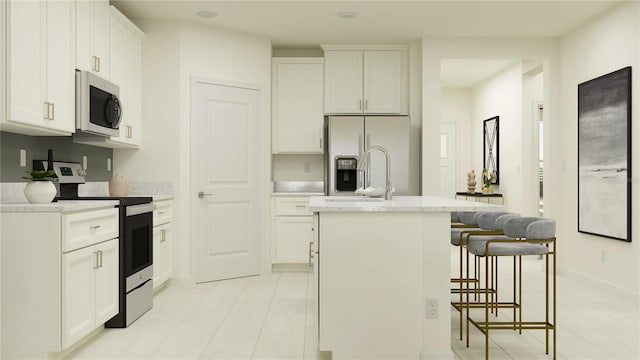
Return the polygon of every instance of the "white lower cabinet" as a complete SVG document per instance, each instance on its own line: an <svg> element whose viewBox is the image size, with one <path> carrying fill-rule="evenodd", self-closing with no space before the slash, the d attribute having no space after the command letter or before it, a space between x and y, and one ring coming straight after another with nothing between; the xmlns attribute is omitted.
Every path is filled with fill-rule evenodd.
<svg viewBox="0 0 640 360"><path fill-rule="evenodd" d="M118 238L100 244L73 251L62 255L62 348L66 348L82 338L101 325L118 313Z"/></svg>
<svg viewBox="0 0 640 360"><path fill-rule="evenodd" d="M171 222L172 216L172 200L153 201L158 208L154 211L153 247L153 284L154 290L171 278L172 272L172 226Z"/></svg>
<svg viewBox="0 0 640 360"><path fill-rule="evenodd" d="M154 289L166 282L171 276L172 271L171 248L171 238L172 234L171 229L171 223L168 223L160 225L154 227L153 242L154 249L153 250L153 279Z"/></svg>
<svg viewBox="0 0 640 360"><path fill-rule="evenodd" d="M278 197L273 199L272 204L273 209L272 228L272 264L312 264L309 256L311 243L313 240L313 214L308 211L308 197Z"/></svg>
<svg viewBox="0 0 640 360"><path fill-rule="evenodd" d="M1 349L0 358L47 358L49 353L65 350L100 326L119 312L118 292L119 260L119 244L118 209L110 206L82 211L66 212L0 212L1 266ZM71 248L65 249L65 244L74 244Z"/></svg>

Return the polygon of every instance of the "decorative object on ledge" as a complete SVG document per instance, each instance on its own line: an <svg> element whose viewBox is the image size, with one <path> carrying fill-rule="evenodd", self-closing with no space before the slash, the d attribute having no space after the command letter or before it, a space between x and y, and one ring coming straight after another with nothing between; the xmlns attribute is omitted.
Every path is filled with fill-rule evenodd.
<svg viewBox="0 0 640 360"><path fill-rule="evenodd" d="M485 167L482 172L482 177L483 181L482 190L483 193L492 193L493 191L492 186L493 180L494 182L496 176L494 172L489 172Z"/></svg>
<svg viewBox="0 0 640 360"><path fill-rule="evenodd" d="M578 85L578 231L581 232L631 242L631 236L631 66L621 69L588 81Z"/></svg>
<svg viewBox="0 0 640 360"><path fill-rule="evenodd" d="M24 195L30 203L50 203L54 198L56 194L56 188L52 182L56 173L52 170L35 170L31 171L26 171L29 175L22 178L32 181L28 182L24 190Z"/></svg>
<svg viewBox="0 0 640 360"><path fill-rule="evenodd" d="M129 182L123 177L116 174L109 182L109 192L110 196L119 197L127 196L129 192Z"/></svg>
<svg viewBox="0 0 640 360"><path fill-rule="evenodd" d="M475 193L476 181L476 177L475 172L476 171L472 170L468 173L467 174L467 187L468 193L472 193L471 194Z"/></svg>
<svg viewBox="0 0 640 360"><path fill-rule="evenodd" d="M491 184L499 185L499 178L500 174L499 169L499 116L496 116L483 121L483 127L484 138L483 142L484 144L483 153L483 168L489 172L494 174L494 178Z"/></svg>

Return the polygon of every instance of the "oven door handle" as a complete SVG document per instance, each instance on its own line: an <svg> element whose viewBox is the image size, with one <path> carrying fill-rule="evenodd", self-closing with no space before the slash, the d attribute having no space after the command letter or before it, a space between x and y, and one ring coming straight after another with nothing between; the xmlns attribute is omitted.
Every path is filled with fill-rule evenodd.
<svg viewBox="0 0 640 360"><path fill-rule="evenodd" d="M128 217L150 212L154 211L157 207L154 203L147 203L149 204L145 204L130 206L126 207L126 216Z"/></svg>

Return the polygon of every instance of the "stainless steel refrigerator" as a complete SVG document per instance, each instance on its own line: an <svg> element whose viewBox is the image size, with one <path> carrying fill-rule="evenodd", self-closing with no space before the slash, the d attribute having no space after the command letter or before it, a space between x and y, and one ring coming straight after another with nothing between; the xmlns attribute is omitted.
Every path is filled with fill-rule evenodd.
<svg viewBox="0 0 640 360"><path fill-rule="evenodd" d="M329 116L326 121L327 129L327 153L325 158L326 168L326 194L331 195L353 195L355 189L364 186L357 177L356 167L358 158L369 146L378 145L384 147L390 155L391 167L391 183L395 190L394 195L409 195L409 165L410 143L410 119L406 116ZM385 159L384 155L378 151L372 151L370 157L370 173L364 174L364 179L368 179L368 186L384 188L386 176Z"/></svg>

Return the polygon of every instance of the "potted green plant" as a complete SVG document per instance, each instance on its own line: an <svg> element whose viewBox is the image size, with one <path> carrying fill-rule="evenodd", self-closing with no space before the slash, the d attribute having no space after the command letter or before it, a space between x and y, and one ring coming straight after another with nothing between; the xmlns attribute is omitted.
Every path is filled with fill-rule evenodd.
<svg viewBox="0 0 640 360"><path fill-rule="evenodd" d="M55 179L55 172L51 170L33 170L31 171L26 171L30 176L24 176L23 179L31 180L27 184L24 191L25 196L30 203L50 203L54 198L57 191L52 181Z"/></svg>

